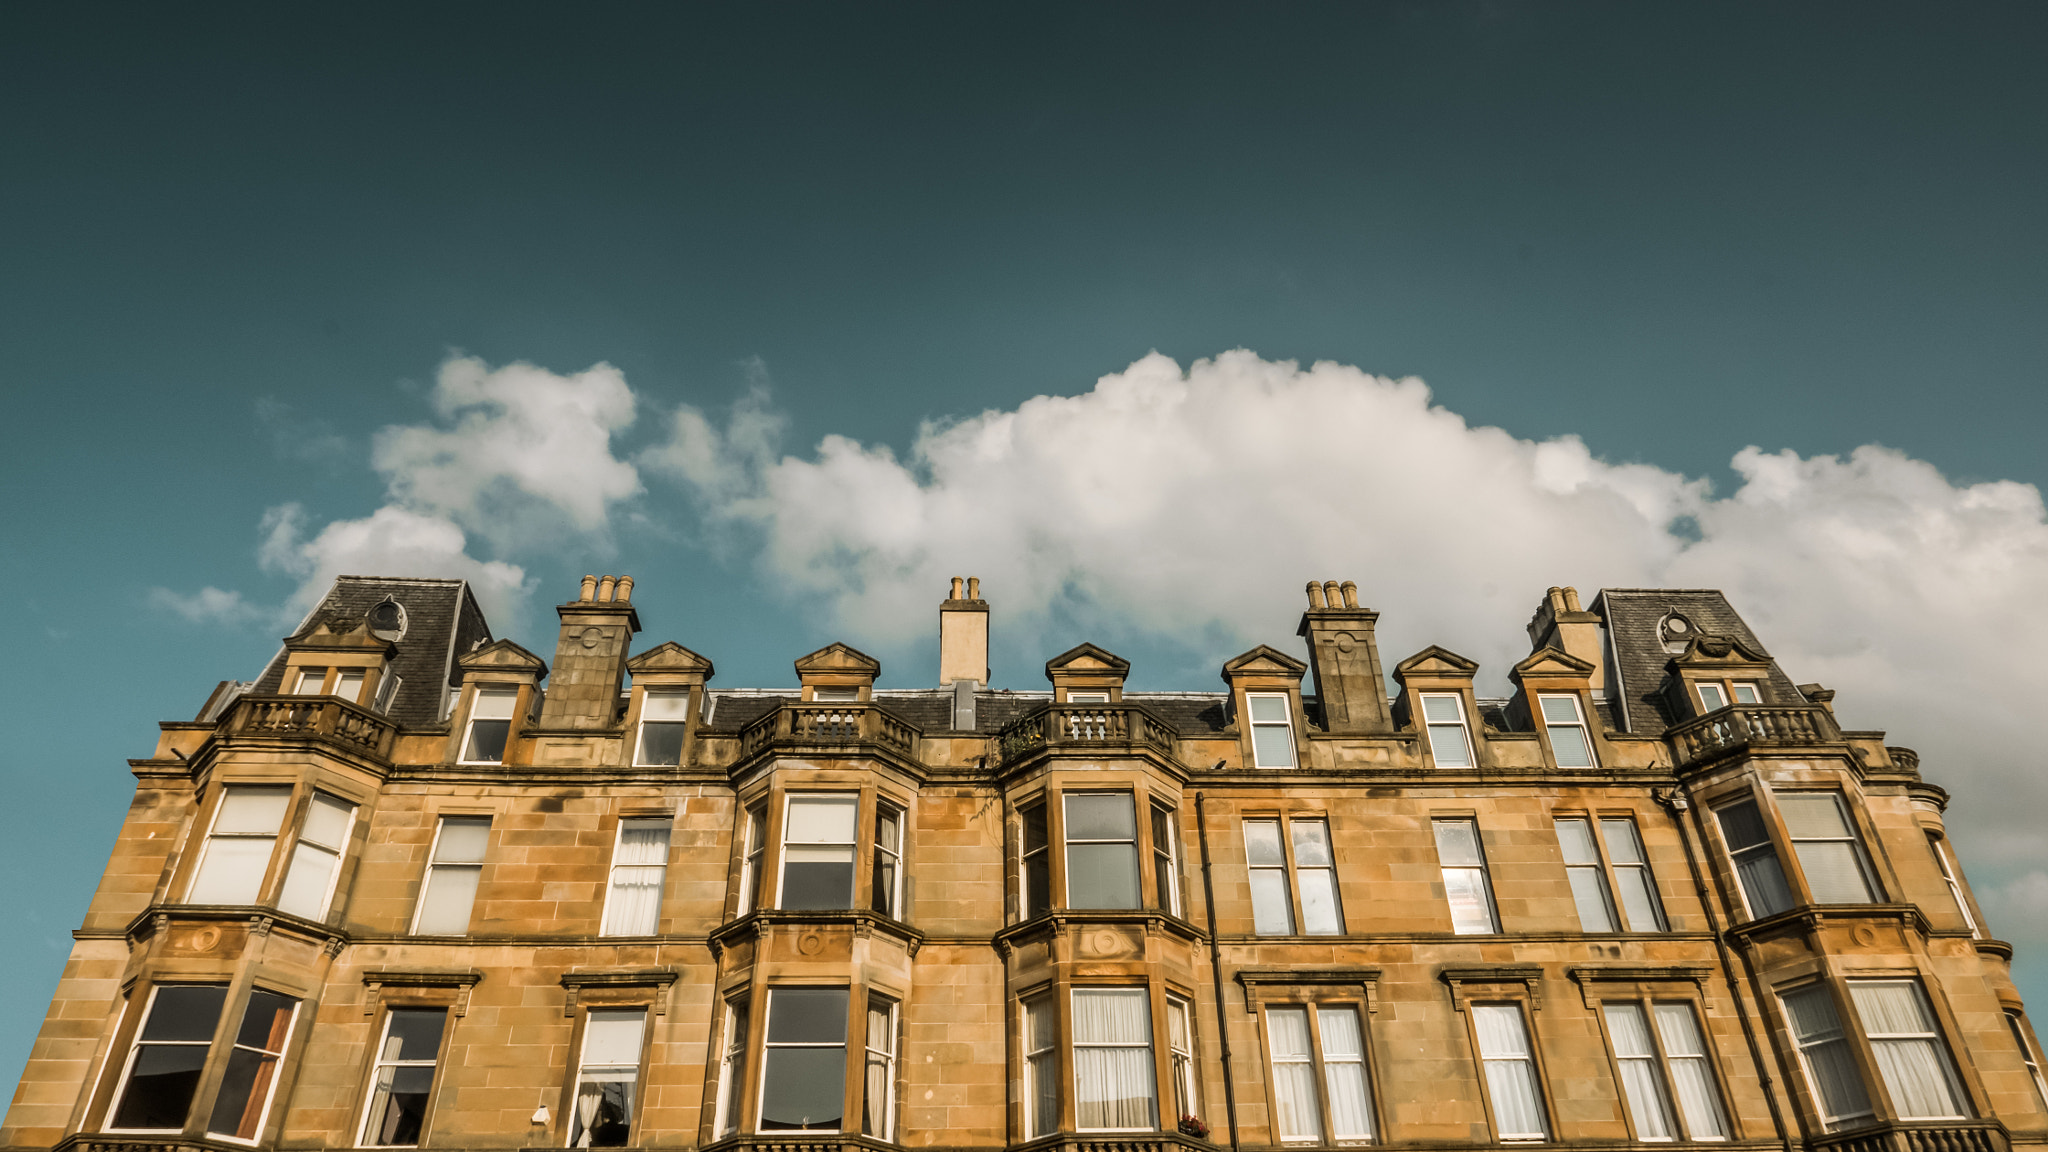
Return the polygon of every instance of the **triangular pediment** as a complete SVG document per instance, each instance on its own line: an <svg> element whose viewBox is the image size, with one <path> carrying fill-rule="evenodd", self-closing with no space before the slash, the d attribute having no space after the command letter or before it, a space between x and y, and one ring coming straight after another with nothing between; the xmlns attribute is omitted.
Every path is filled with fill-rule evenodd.
<svg viewBox="0 0 2048 1152"><path fill-rule="evenodd" d="M1121 676L1128 673L1130 666L1129 662L1091 643L1084 643L1050 659L1045 666L1046 675L1050 680L1055 672L1074 673L1109 673Z"/></svg>
<svg viewBox="0 0 2048 1152"><path fill-rule="evenodd" d="M859 674L873 677L879 674L880 665L877 660L841 642L835 642L795 661L795 668L800 677L807 673L836 673Z"/></svg>
<svg viewBox="0 0 2048 1152"><path fill-rule="evenodd" d="M1282 675L1298 678L1307 671L1307 664L1283 652L1263 644L1234 658L1223 665L1222 673L1226 680L1245 675Z"/></svg>
<svg viewBox="0 0 2048 1152"><path fill-rule="evenodd" d="M548 668L544 660L509 639L500 639L461 656L456 663L465 670L511 670L535 672L539 677L545 677Z"/></svg>
<svg viewBox="0 0 2048 1152"><path fill-rule="evenodd" d="M668 641L630 658L626 664L627 671L634 674L669 672L699 673L708 679L713 673L713 665L710 660L673 641Z"/></svg>
<svg viewBox="0 0 2048 1152"><path fill-rule="evenodd" d="M1547 647L1534 653L1517 664L1509 672L1510 680L1519 684L1524 676L1589 677L1596 667L1590 662L1580 659L1553 647Z"/></svg>
<svg viewBox="0 0 2048 1152"><path fill-rule="evenodd" d="M1432 645L1400 662L1395 668L1395 676L1397 680L1410 675L1427 675L1469 678L1476 673L1479 666L1477 662L1444 648Z"/></svg>

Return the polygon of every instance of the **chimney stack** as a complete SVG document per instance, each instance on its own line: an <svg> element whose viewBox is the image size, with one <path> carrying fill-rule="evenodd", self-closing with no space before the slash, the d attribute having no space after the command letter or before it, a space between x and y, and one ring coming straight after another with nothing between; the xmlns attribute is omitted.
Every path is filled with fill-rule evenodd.
<svg viewBox="0 0 2048 1152"><path fill-rule="evenodd" d="M1595 666L1589 684L1596 695L1605 695L1603 621L1600 616L1582 609L1576 587L1553 587L1547 590L1545 601L1540 605L1527 627L1534 652L1550 646Z"/></svg>
<svg viewBox="0 0 2048 1152"><path fill-rule="evenodd" d="M961 578L956 577L951 580L950 596L940 605L940 686L951 686L962 681L971 682L975 688L985 687L989 680L988 658L989 642L989 608L987 602L980 598L978 577L966 578L966 590L963 597Z"/></svg>
<svg viewBox="0 0 2048 1152"><path fill-rule="evenodd" d="M602 729L612 725L623 681L630 639L641 627L630 599L633 583L631 577L586 575L581 580L578 599L556 607L561 624L553 669L537 728Z"/></svg>
<svg viewBox="0 0 2048 1152"><path fill-rule="evenodd" d="M1308 607L1296 633L1308 640L1310 662L1327 732L1356 734L1392 731L1383 672L1375 638L1376 612L1359 607L1355 582L1309 582L1307 588Z"/></svg>

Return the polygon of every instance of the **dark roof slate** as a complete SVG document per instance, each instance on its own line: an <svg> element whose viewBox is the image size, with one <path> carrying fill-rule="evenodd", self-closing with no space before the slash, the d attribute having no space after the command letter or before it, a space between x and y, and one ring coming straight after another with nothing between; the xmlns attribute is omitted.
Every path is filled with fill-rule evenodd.
<svg viewBox="0 0 2048 1152"><path fill-rule="evenodd" d="M1604 617L1621 694L1618 711L1623 730L1633 734L1657 736L1682 718L1674 715L1663 691L1673 654L1666 651L1658 635L1658 625L1668 613L1675 611L1690 620L1700 632L1734 637L1757 653L1769 653L1720 591L1708 589L1605 589L1589 609ZM1804 702L1795 685L1773 660L1770 667L1771 700Z"/></svg>
<svg viewBox="0 0 2048 1152"><path fill-rule="evenodd" d="M388 596L404 608L406 625L390 670L402 678L398 695L386 713L390 719L404 726L434 725L442 720L443 690L458 682L459 672L453 665L453 658L491 639L489 627L465 580L392 578L340 576L306 620L307 627L324 616L361 618ZM257 679L253 693L277 694L283 678L286 653L282 648Z"/></svg>

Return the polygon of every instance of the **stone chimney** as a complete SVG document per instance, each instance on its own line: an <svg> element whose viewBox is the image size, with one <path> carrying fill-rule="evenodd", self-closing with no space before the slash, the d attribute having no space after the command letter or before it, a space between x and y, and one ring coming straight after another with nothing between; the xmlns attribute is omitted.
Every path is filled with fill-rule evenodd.
<svg viewBox="0 0 2048 1152"><path fill-rule="evenodd" d="M561 625L552 674L537 726L542 729L603 729L613 726L624 677L629 644L641 626L630 600L633 583L631 576L583 576L577 600L557 606Z"/></svg>
<svg viewBox="0 0 2048 1152"><path fill-rule="evenodd" d="M1385 682L1374 631L1378 613L1358 606L1356 583L1331 581L1307 584L1308 606L1296 633L1307 639L1316 693L1320 701L1327 732L1357 734L1393 731L1386 698Z"/></svg>
<svg viewBox="0 0 2048 1152"><path fill-rule="evenodd" d="M961 578L956 577L951 580L950 596L940 605L940 686L951 686L961 681L971 681L976 688L985 687L989 680L988 658L989 644L989 605L980 597L978 577L967 577L964 597Z"/></svg>
<svg viewBox="0 0 2048 1152"><path fill-rule="evenodd" d="M1527 627L1533 653L1549 646L1594 666L1588 685L1597 697L1606 694L1603 622L1600 616L1582 609L1577 591L1572 587L1551 587Z"/></svg>

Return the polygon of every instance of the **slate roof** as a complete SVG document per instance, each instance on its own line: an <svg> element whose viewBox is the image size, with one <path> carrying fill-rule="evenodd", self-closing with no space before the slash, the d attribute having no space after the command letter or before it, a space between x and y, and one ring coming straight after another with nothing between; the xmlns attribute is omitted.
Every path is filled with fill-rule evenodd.
<svg viewBox="0 0 2048 1152"><path fill-rule="evenodd" d="M327 614L360 618L389 596L405 610L405 632L399 639L391 670L403 680L387 714L390 719L405 726L434 725L443 720L445 691L459 682L459 670L454 667L454 657L492 639L488 625L465 580L450 579L396 578L339 576L327 594L301 624L300 632ZM276 694L280 689L287 654L281 648L251 689L255 694Z"/></svg>
<svg viewBox="0 0 2048 1152"><path fill-rule="evenodd" d="M1221 731L1224 725L1224 692L1156 693L1125 693L1126 700L1143 705L1184 734L1195 734ZM949 689L877 689L872 698L876 706L928 733L952 731L953 692ZM713 690L710 728L724 732L735 732L782 704L799 698L795 690ZM1052 701L1051 692L987 690L976 693L976 729L978 733L991 734Z"/></svg>
<svg viewBox="0 0 2048 1152"><path fill-rule="evenodd" d="M1620 694L1617 711L1622 730L1634 734L1656 736L1682 718L1672 715L1663 691L1673 654L1666 651L1658 635L1658 626L1668 612L1676 612L1689 619L1699 632L1735 637L1752 650L1768 656L1768 652L1720 591L1705 589L1603 589L1589 610L1604 617ZM1803 695L1773 660L1769 668L1770 700L1805 703Z"/></svg>

